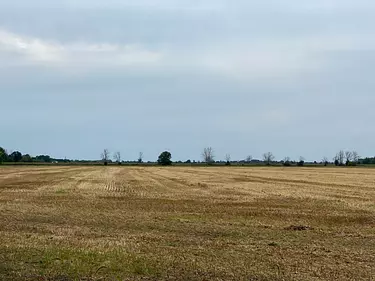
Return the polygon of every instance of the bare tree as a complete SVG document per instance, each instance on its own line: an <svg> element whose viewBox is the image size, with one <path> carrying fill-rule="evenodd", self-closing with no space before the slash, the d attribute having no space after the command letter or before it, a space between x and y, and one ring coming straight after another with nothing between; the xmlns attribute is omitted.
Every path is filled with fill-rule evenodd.
<svg viewBox="0 0 375 281"><path fill-rule="evenodd" d="M360 156L359 156L358 152L354 151L352 153L352 161L356 163L360 162L359 161Z"/></svg>
<svg viewBox="0 0 375 281"><path fill-rule="evenodd" d="M285 162L290 162L290 157L286 157L282 160Z"/></svg>
<svg viewBox="0 0 375 281"><path fill-rule="evenodd" d="M102 153L101 154L101 158L104 163L104 165L107 165L110 158L110 154L108 149L104 149Z"/></svg>
<svg viewBox="0 0 375 281"><path fill-rule="evenodd" d="M336 154L334 158L333 156L333 159L332 159L335 164L338 164L339 163L338 158L338 154Z"/></svg>
<svg viewBox="0 0 375 281"><path fill-rule="evenodd" d="M299 166L304 166L305 162L305 158L302 156L299 157L299 162L296 164Z"/></svg>
<svg viewBox="0 0 375 281"><path fill-rule="evenodd" d="M104 149L102 153L101 154L101 159L104 161L108 161L110 156L109 156L110 154L108 149Z"/></svg>
<svg viewBox="0 0 375 281"><path fill-rule="evenodd" d="M328 164L328 158L327 157L323 157L322 162L324 165L325 166L329 165Z"/></svg>
<svg viewBox="0 0 375 281"><path fill-rule="evenodd" d="M344 163L345 158L345 154L344 151L341 150L340 152L339 150L338 157L340 165L343 165Z"/></svg>
<svg viewBox="0 0 375 281"><path fill-rule="evenodd" d="M225 157L226 162L230 162L231 160L231 155L230 154L226 154Z"/></svg>
<svg viewBox="0 0 375 281"><path fill-rule="evenodd" d="M290 157L285 157L283 160L283 166L291 166L291 161Z"/></svg>
<svg viewBox="0 0 375 281"><path fill-rule="evenodd" d="M268 153L264 153L263 156L263 161L264 161L266 165L270 165L274 159L274 155L270 152L266 152Z"/></svg>
<svg viewBox="0 0 375 281"><path fill-rule="evenodd" d="M208 148L204 148L202 155L203 160L204 162L209 164L214 162L214 157L215 159L214 152L214 151L212 147L206 147Z"/></svg>
<svg viewBox="0 0 375 281"><path fill-rule="evenodd" d="M231 155L230 154L226 154L225 156L226 164L224 165L229 166L231 165Z"/></svg>
<svg viewBox="0 0 375 281"><path fill-rule="evenodd" d="M117 163L121 163L121 153L119 152L115 152L113 157L114 159Z"/></svg>
<svg viewBox="0 0 375 281"><path fill-rule="evenodd" d="M341 166L344 165L345 158L345 154L343 150L340 150L336 155L334 158L335 163Z"/></svg>
<svg viewBox="0 0 375 281"><path fill-rule="evenodd" d="M352 152L348 151L346 151L345 154L345 159L347 164L351 162L352 160L352 155L353 157Z"/></svg>
<svg viewBox="0 0 375 281"><path fill-rule="evenodd" d="M252 161L253 157L250 155L246 157L245 161L248 163L250 163Z"/></svg>
<svg viewBox="0 0 375 281"><path fill-rule="evenodd" d="M138 163L143 163L143 159L144 155L142 151L141 153L140 151L138 159Z"/></svg>

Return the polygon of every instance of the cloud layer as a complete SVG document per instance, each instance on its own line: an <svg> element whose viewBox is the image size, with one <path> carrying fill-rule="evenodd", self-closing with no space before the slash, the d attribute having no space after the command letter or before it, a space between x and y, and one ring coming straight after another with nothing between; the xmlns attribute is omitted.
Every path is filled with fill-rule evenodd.
<svg viewBox="0 0 375 281"><path fill-rule="evenodd" d="M97 158L103 147L121 151L130 158L135 158L139 150L143 150L149 159L154 159L160 150L171 149L177 159L193 158L198 159L202 148L207 145L215 147L219 156L231 153L235 159L249 154L259 157L263 152L271 150L281 159L287 155L296 158L302 153L308 160L332 155L339 148L357 149L362 154L371 156L372 148L369 139L373 137L370 120L375 117L372 109L374 84L371 74L374 70L375 45L373 13L375 6L371 1L332 0L307 3L293 0L283 1L170 1L166 0L150 1L74 1L17 0L0 4L0 89L2 101L7 105L5 115L14 117L0 122L6 133L1 145L34 153L48 153L58 156Z"/></svg>

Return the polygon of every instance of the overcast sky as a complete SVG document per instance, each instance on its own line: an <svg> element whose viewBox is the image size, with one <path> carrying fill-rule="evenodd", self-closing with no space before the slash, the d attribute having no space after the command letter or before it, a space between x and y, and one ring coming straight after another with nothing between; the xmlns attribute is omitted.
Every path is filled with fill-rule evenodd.
<svg viewBox="0 0 375 281"><path fill-rule="evenodd" d="M363 156L375 155L375 77L375 0L318 0L312 1L290 0L83 0L0 0L0 95L1 99L0 146L30 154L48 154L58 157L97 159L104 147L112 152L121 151L124 159L136 159L141 150L147 160L155 160L160 152L170 149L174 160L199 159L204 146L213 146L218 159L224 159L225 153L230 153L233 159L243 159L249 154L259 159L264 152L272 151L278 160L288 156L296 159L301 155L310 160L320 160L325 156L332 158L338 149L356 150Z"/></svg>

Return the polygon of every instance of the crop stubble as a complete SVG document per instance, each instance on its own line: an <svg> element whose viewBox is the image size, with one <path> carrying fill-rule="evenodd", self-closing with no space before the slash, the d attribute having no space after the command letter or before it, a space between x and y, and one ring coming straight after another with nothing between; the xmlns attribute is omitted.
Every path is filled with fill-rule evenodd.
<svg viewBox="0 0 375 281"><path fill-rule="evenodd" d="M373 280L375 272L375 170L369 169L304 168L216 167L66 167L53 166L49 167L0 167L0 280L7 280L125 280L132 279L207 280Z"/></svg>

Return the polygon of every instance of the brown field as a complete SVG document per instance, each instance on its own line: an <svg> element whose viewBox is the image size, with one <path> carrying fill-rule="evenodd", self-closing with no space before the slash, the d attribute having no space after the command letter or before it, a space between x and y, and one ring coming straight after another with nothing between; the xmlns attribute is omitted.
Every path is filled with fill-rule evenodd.
<svg viewBox="0 0 375 281"><path fill-rule="evenodd" d="M275 168L173 167L169 168L149 167L0 167L0 280L233 280L375 280L375 169L300 168Z"/></svg>

